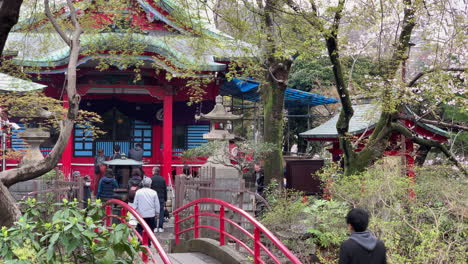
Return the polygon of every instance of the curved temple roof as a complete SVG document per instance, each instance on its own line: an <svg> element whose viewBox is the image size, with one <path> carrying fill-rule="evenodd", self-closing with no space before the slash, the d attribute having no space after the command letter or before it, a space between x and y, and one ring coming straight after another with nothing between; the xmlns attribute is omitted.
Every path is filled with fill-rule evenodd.
<svg viewBox="0 0 468 264"><path fill-rule="evenodd" d="M378 105L374 104L353 105L354 114L350 121L349 132L352 135L358 135L364 133L373 129L378 121L381 111ZM338 138L338 133L336 127L339 116L339 112L328 121L327 121L319 126L302 133L300 133L300 136L307 139L332 139ZM433 133L444 137L448 137L448 132L435 126L429 124L425 124L421 122L416 122L417 125Z"/></svg>
<svg viewBox="0 0 468 264"><path fill-rule="evenodd" d="M201 71L221 71L225 69L227 65L214 61L219 57L239 57L244 56L238 47L235 47L239 44L233 42L231 48L224 44L224 47L213 45L212 47L202 46L201 39L195 36L181 35L180 34L152 32L150 35L136 34L132 34L132 41L144 46L144 52L160 55L158 56L144 55L134 56L135 59L139 59L155 63L167 70L173 73L178 73L174 67L186 70ZM69 48L57 34L47 33L9 33L6 49L15 49L19 51L18 56L12 60L16 63L23 66L40 67L56 67L66 65L68 61L69 52ZM89 50L89 45L107 45L111 48L112 45L119 45L111 43L120 37L121 33L100 33L98 34L84 34L81 38L81 43L83 51ZM79 60L78 64L82 64L92 59L102 56L110 56L105 54L98 54L85 57Z"/></svg>

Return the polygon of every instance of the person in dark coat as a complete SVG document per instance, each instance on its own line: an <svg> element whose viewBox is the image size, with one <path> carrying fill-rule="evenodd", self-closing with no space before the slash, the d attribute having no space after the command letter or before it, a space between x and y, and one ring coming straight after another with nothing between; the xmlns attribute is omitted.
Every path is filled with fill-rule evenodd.
<svg viewBox="0 0 468 264"><path fill-rule="evenodd" d="M256 190L257 193L262 196L264 191L264 172L260 162L258 162L254 164L254 175Z"/></svg>
<svg viewBox="0 0 468 264"><path fill-rule="evenodd" d="M160 168L158 167L154 167L153 170L153 177L151 178L152 182L151 185L151 189L155 190L157 192L159 201L160 203L160 208L158 224L157 229L158 232L164 232L163 226L164 220L165 205L167 200L167 188L165 180L160 174Z"/></svg>
<svg viewBox="0 0 468 264"><path fill-rule="evenodd" d="M106 201L112 199L114 196L114 188L118 188L118 184L115 178L111 169L107 169L104 177L100 180L99 184L98 189L97 199L100 199L105 202Z"/></svg>
<svg viewBox="0 0 468 264"><path fill-rule="evenodd" d="M339 264L386 264L386 248L383 242L374 236L367 228L369 221L369 215L366 210L359 208L354 208L347 213L346 222L348 225L348 229L352 232L348 240L345 241L341 244L339 256Z"/></svg>
<svg viewBox="0 0 468 264"><path fill-rule="evenodd" d="M144 151L140 143L136 143L134 148L130 149L128 157L137 161L142 161L143 156L144 152Z"/></svg>
<svg viewBox="0 0 468 264"><path fill-rule="evenodd" d="M121 152L121 148L119 144L113 146L113 154L114 155L110 156L110 160L119 159L121 159L122 155ZM110 166L118 182L121 182L121 166Z"/></svg>
<svg viewBox="0 0 468 264"><path fill-rule="evenodd" d="M83 190L83 203L85 208L87 208L88 204L88 200L92 199L91 198L91 181L89 176L85 176L83 179L84 183Z"/></svg>
<svg viewBox="0 0 468 264"><path fill-rule="evenodd" d="M128 183L128 201L129 203L133 203L136 192L141 186L141 182L143 178L140 169L133 169L132 172L132 176Z"/></svg>

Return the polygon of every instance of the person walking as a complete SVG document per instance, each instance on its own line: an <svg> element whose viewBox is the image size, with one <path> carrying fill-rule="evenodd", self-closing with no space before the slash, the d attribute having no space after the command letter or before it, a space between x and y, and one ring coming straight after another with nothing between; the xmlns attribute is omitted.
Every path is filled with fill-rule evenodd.
<svg viewBox="0 0 468 264"><path fill-rule="evenodd" d="M98 188L97 199L101 199L104 202L109 200L113 198L114 196L114 188L118 188L118 184L115 178L111 169L107 169L105 173L105 175L99 182Z"/></svg>
<svg viewBox="0 0 468 264"><path fill-rule="evenodd" d="M340 247L339 260L339 264L386 264L386 248L383 242L377 238L369 231L367 229L369 221L369 215L366 210L359 208L354 208L347 213L346 222L351 233L349 239L343 242Z"/></svg>
<svg viewBox="0 0 468 264"><path fill-rule="evenodd" d="M165 180L160 174L160 168L158 167L154 167L152 171L153 175L151 179L152 181L151 185L151 189L152 189L157 192L160 205L159 217L158 218L157 232L164 232L163 226L164 222L165 210L165 206L167 199L167 188Z"/></svg>
<svg viewBox="0 0 468 264"><path fill-rule="evenodd" d="M151 189L152 180L148 177L144 177L141 183L141 189L137 190L135 195L134 202L134 207L137 212L141 215L152 231L156 228L155 219L156 215L158 215L160 211L160 205L157 192ZM140 223L137 226L137 231L142 235L143 228ZM151 245L150 241L149 243L150 247Z"/></svg>

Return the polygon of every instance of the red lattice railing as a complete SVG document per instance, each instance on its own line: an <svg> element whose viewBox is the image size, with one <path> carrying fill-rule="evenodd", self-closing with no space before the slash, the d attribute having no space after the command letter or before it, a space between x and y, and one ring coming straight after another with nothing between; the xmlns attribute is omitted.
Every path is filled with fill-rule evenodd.
<svg viewBox="0 0 468 264"><path fill-rule="evenodd" d="M265 252L267 256L277 264L282 264L281 260L269 249L261 241L262 235L280 250L286 258L294 264L301 264L301 262L275 235L248 213L241 209L231 204L221 200L210 198L201 198L184 205L173 212L175 219L175 225L174 229L175 237L175 243L180 244L180 235L193 230L194 238L200 238L200 228L213 230L219 233L219 242L221 246L226 245L226 238L233 240L245 249L254 259L254 264L266 263L262 258L261 251ZM230 210L240 215L254 226L253 233L251 233L231 219L225 217L226 210ZM231 234L226 232L226 223L236 228L253 241L253 250L243 241ZM211 204L220 205L219 214L212 212L200 212L199 207L200 204ZM216 217L219 221L219 228L207 225L200 225L200 217ZM180 231L180 224L189 220L193 218L193 226ZM180 219L180 213L187 210L193 206L193 214Z"/></svg>

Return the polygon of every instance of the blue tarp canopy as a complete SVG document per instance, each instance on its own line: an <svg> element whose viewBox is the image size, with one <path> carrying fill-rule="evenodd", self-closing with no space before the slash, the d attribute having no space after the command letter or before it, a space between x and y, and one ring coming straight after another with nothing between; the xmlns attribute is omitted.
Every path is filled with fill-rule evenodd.
<svg viewBox="0 0 468 264"><path fill-rule="evenodd" d="M260 82L249 78L235 78L230 81L223 84L220 88L220 94L226 96L232 96L237 98L254 102L258 102L260 99L258 88L259 88ZM285 95L285 101L286 107L315 106L322 105L338 103L337 99L324 96L291 88L287 88Z"/></svg>

